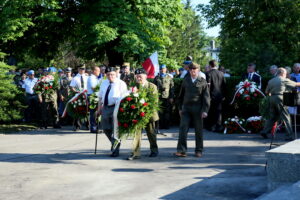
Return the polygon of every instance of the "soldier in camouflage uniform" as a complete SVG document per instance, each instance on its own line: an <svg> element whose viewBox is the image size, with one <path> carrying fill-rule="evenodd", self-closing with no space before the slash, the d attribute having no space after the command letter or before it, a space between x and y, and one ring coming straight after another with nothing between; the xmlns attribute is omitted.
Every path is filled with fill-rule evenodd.
<svg viewBox="0 0 300 200"><path fill-rule="evenodd" d="M53 124L53 127L56 128L61 128L61 126L59 124L59 118L57 102L58 96L57 91L53 91L52 93L46 94L39 94L38 97L39 101L41 104L41 115L42 121L41 128L45 128L46 129L49 123ZM53 75L56 73L56 69L54 67L50 67L48 71L49 73Z"/></svg>
<svg viewBox="0 0 300 200"><path fill-rule="evenodd" d="M160 117L159 124L159 128L164 129L169 129L169 125L171 110L171 104L173 103L174 93L174 83L172 77L167 74L167 70L166 65L161 65L160 68L160 72L155 78L153 83L157 86L159 94L160 94L159 99L161 104L161 108L159 112L159 119Z"/></svg>
<svg viewBox="0 0 300 200"><path fill-rule="evenodd" d="M59 97L60 101L59 108L59 112L60 116L62 115L65 108L66 104L69 99L70 91L71 91L70 84L72 80L72 68L69 67L64 70L65 71L65 75L60 79L59 84ZM68 117L64 122L70 121L70 119Z"/></svg>
<svg viewBox="0 0 300 200"><path fill-rule="evenodd" d="M130 70L130 63L127 63L127 62L122 65L123 74L122 72L121 77L120 79L124 81L129 87L130 83L130 82L134 81L134 72L133 74Z"/></svg>

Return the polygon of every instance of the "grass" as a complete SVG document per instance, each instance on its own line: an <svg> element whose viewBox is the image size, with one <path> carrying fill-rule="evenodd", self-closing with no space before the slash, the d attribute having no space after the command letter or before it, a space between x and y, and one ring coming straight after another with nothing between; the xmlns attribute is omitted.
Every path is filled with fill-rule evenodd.
<svg viewBox="0 0 300 200"><path fill-rule="evenodd" d="M15 132L24 131L34 130L38 128L35 124L0 124L0 134L15 133Z"/></svg>

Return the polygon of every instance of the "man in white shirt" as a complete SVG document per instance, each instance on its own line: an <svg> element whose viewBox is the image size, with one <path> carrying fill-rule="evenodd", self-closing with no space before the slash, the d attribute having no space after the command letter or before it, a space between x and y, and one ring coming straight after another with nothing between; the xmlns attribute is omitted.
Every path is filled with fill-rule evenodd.
<svg viewBox="0 0 300 200"><path fill-rule="evenodd" d="M38 80L39 79L35 78L35 74L33 70L31 70L27 72L28 78L26 78L22 86L23 89L25 89L26 97L26 102L28 106L25 112L25 118L26 122L31 122L37 115L36 110L37 112L38 101L37 96L34 91L33 89Z"/></svg>
<svg viewBox="0 0 300 200"><path fill-rule="evenodd" d="M87 83L87 93L89 97L92 93L96 92L98 91L95 91L96 86L99 84L99 80L98 77L100 73L100 68L97 66L95 66L91 68L92 73L89 77ZM95 115L96 109L90 109L90 132L92 133L96 133L97 131L96 117Z"/></svg>
<svg viewBox="0 0 300 200"><path fill-rule="evenodd" d="M122 98L127 95L128 89L127 91L127 86L125 82L116 77L117 76L115 67L109 67L107 68L106 69L106 75L107 79L103 81L100 87L99 98L99 102L98 106L97 115L102 113L101 124L102 128L104 132L110 141L112 146L113 146L115 140L113 137L113 114L115 106L116 103ZM117 157L119 154L120 143L112 153L110 157Z"/></svg>
<svg viewBox="0 0 300 200"><path fill-rule="evenodd" d="M77 92L82 91L87 89L87 80L88 78L85 73L85 67L84 65L80 65L78 68L78 73L72 80L70 84L71 88L74 92Z"/></svg>
<svg viewBox="0 0 300 200"><path fill-rule="evenodd" d="M81 92L87 89L87 78L88 78L85 73L85 65L80 65L78 68L78 73L72 80L70 84L71 90L74 92ZM78 131L81 127L81 123L79 119L74 119L74 131ZM88 123L87 121L86 126L89 131Z"/></svg>

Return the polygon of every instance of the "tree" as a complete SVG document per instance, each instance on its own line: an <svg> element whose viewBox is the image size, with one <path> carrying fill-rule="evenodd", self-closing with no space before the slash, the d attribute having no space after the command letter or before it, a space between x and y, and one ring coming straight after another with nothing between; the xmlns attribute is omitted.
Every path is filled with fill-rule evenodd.
<svg viewBox="0 0 300 200"><path fill-rule="evenodd" d="M12 84L13 80L13 76L8 74L9 70L13 68L12 67L5 64L6 63L0 62L0 83L1 81L0 90L0 123L14 121L12 120L17 120L21 118L21 114L20 114L23 107L18 99L20 92L16 86L15 84Z"/></svg>
<svg viewBox="0 0 300 200"><path fill-rule="evenodd" d="M170 43L170 39L168 35L170 27L179 25L183 6L180 0L175 0L171 1L165 0L158 1L154 0L95 0L93 1L82 1L82 10L81 15L74 19L79 21L77 34L75 38L77 40L76 45L78 49L78 53L83 57L87 59L92 59L101 60L105 54L111 65L118 64L122 64L123 60L133 56L136 61L142 61L149 56L155 51L164 49L164 47Z"/></svg>
<svg viewBox="0 0 300 200"><path fill-rule="evenodd" d="M235 73L242 73L249 62L255 62L261 71L267 71L268 66L275 64L281 66L292 65L293 62L299 61L300 57L300 41L299 43L300 33L299 31L300 25L299 15L300 11L300 0L289 1L284 0L211 0L209 6L200 5L199 7L211 26L221 25L220 39L221 41L221 48L220 59L223 66L230 67Z"/></svg>
<svg viewBox="0 0 300 200"><path fill-rule="evenodd" d="M205 53L206 53L203 49L209 44L209 40L205 33L203 29L204 29L202 25L202 20L200 16L196 15L196 13L190 6L188 1L185 7L182 18L183 24L182 26L172 28L170 32L170 38L172 42L166 49L167 55L166 57L171 59L176 60L176 62L181 64L188 55L191 55L193 58L193 60L203 65L206 64L207 59L205 59Z"/></svg>

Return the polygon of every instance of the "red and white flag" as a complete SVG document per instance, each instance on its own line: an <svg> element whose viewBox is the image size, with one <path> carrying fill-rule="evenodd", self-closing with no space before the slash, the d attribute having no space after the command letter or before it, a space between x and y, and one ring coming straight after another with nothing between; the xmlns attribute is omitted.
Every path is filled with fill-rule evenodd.
<svg viewBox="0 0 300 200"><path fill-rule="evenodd" d="M148 75L147 78L155 78L155 77L159 72L159 67L158 56L158 52L154 52L153 54L142 63L143 68L146 70Z"/></svg>

